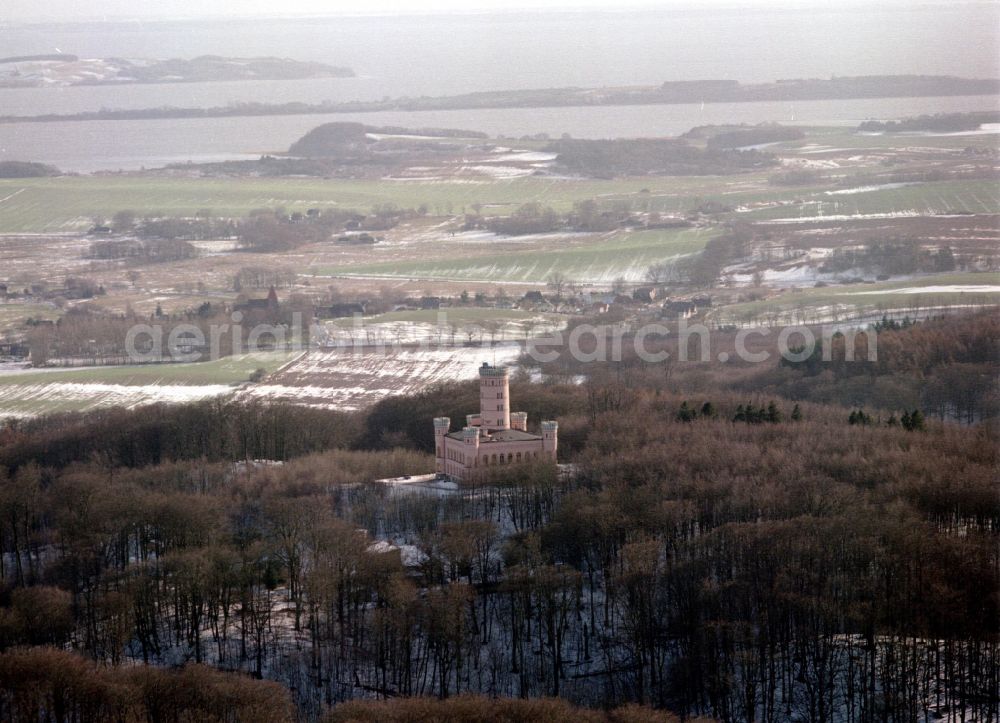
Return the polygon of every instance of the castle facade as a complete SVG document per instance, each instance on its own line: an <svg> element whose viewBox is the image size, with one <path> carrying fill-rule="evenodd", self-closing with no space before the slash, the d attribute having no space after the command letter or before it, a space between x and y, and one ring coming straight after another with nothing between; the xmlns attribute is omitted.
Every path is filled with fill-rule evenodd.
<svg viewBox="0 0 1000 723"><path fill-rule="evenodd" d="M491 366L485 361L479 369L480 389L480 413L466 416L466 423L462 430L451 432L451 418L439 417L434 419L436 472L457 480L467 480L485 472L493 466L546 461L555 463L557 451L558 423L554 421L541 421L540 435L527 432L527 412L510 412L509 369L502 366Z"/></svg>

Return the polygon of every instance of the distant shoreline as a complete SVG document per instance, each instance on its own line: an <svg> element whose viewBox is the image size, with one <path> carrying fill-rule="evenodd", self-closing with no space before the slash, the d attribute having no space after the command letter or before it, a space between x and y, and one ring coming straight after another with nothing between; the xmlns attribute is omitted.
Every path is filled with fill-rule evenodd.
<svg viewBox="0 0 1000 723"><path fill-rule="evenodd" d="M350 68L276 57L233 58L214 55L204 55L191 59L147 59L101 58L82 59L73 54L49 54L13 56L0 58L0 89L134 85L269 80L290 80L355 77L354 71Z"/></svg>
<svg viewBox="0 0 1000 723"><path fill-rule="evenodd" d="M868 76L822 79L779 80L773 83L743 85L736 81L720 80L669 82L659 86L629 86L605 88L563 88L484 92L447 96L390 99L375 101L349 101L314 104L295 102L277 104L263 103L244 103L206 108L182 108L168 107L91 111L72 114L43 114L30 116L0 115L0 123L184 119L296 115L319 115L400 111L405 112L537 108L775 102L792 102L889 98L938 97L1000 95L1000 79L969 79L944 76Z"/></svg>

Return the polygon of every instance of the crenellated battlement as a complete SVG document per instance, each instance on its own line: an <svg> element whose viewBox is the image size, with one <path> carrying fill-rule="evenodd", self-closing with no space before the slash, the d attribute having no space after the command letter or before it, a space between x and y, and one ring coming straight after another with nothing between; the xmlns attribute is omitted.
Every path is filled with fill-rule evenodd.
<svg viewBox="0 0 1000 723"><path fill-rule="evenodd" d="M487 362L483 362L479 370L480 377L509 377L509 368L505 366L490 366Z"/></svg>

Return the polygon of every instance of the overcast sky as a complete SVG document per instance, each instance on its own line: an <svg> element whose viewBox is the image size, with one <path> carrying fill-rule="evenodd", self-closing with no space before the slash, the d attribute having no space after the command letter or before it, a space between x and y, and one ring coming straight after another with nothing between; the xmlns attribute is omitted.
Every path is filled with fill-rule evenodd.
<svg viewBox="0 0 1000 723"><path fill-rule="evenodd" d="M617 3L612 0L297 0L88 0L0 0L0 21L18 21L48 19L71 20L76 19L197 17L235 15L241 16L314 14L319 15L383 13L416 13L448 11L509 10L513 7L524 9L606 8L621 9L623 4L633 7L700 7L711 6L728 7L737 6L794 7L830 5L819 0L683 0L627 0ZM864 5L904 5L913 0L870 0Z"/></svg>

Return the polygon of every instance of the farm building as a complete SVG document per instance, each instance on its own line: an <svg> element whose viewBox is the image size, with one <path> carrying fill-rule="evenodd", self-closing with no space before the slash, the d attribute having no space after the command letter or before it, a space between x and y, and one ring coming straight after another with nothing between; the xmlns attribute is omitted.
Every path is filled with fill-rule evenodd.
<svg viewBox="0 0 1000 723"><path fill-rule="evenodd" d="M450 432L450 418L440 417L434 419L434 428L437 472L457 480L468 479L484 472L492 466L544 462L556 462L558 423L554 421L541 421L541 436L527 432L527 414L523 412L510 412L509 383L509 369L503 366L491 366L485 361L479 369L481 412L467 416L466 425L461 431Z"/></svg>
<svg viewBox="0 0 1000 723"><path fill-rule="evenodd" d="M632 297L636 301L645 303L654 302L659 295L659 290L653 286L646 286L634 289Z"/></svg>

